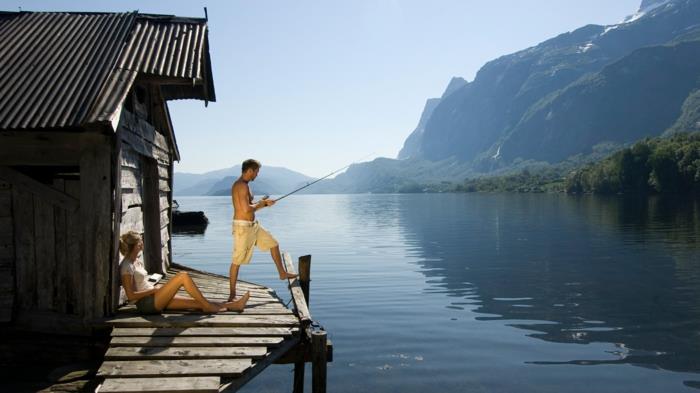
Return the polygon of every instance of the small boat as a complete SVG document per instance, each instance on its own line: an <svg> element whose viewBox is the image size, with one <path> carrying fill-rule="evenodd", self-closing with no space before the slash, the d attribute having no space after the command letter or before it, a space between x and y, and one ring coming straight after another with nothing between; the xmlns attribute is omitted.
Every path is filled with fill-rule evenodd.
<svg viewBox="0 0 700 393"><path fill-rule="evenodd" d="M173 200L172 225L173 232L178 233L204 233L208 225L209 221L203 211L186 211L184 212L179 210L179 205L176 200Z"/></svg>

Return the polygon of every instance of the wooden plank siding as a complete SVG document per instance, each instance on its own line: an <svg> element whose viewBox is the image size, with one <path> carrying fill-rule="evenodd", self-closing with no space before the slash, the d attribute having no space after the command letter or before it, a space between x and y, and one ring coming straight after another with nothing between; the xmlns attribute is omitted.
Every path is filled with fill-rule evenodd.
<svg viewBox="0 0 700 393"><path fill-rule="evenodd" d="M164 272L170 264L171 242L170 226L172 191L172 148L168 138L147 121L134 113L124 110L121 115L118 130L122 153L120 158L122 179L121 183L122 193L122 223L119 231L133 230L143 233L145 246L144 254L147 270L154 272Z"/></svg>
<svg viewBox="0 0 700 393"><path fill-rule="evenodd" d="M6 269L0 278L0 283L9 277L13 282L13 301L21 312L46 311L77 315L85 309L77 303L82 302L82 286L86 280L80 274L83 270L80 264L80 217L78 211L67 210L28 191L17 188L0 188L0 200L5 200L0 205L0 221L8 220L0 224L0 269ZM45 185L76 199L79 195L80 180L54 179L51 185ZM4 292L0 289L0 299L5 300Z"/></svg>
<svg viewBox="0 0 700 393"><path fill-rule="evenodd" d="M66 281L64 289L66 293L66 313L79 315L83 315L82 300L86 293L85 287L75 280L84 280L84 277L80 276L82 269L80 265L81 242L80 241L82 233L80 214L77 212L66 216L66 225L65 230L68 240L66 246L67 261L66 266L66 275L69 279ZM69 195L79 198L81 189L79 180L65 180L65 192Z"/></svg>
<svg viewBox="0 0 700 393"><path fill-rule="evenodd" d="M129 144L135 151L144 156L153 158L167 167L170 165L171 156L169 144L164 136L145 120L126 110L123 110L120 119L119 128L123 130L122 139L125 143Z"/></svg>
<svg viewBox="0 0 700 393"><path fill-rule="evenodd" d="M13 226L12 201L12 191L9 183L0 180L0 322L6 322L11 321L15 298L14 288L15 284L14 253L14 235Z"/></svg>
<svg viewBox="0 0 700 393"><path fill-rule="evenodd" d="M56 251L54 213L52 206L40 198L35 196L33 199L34 205L34 238L36 271L37 299L37 308L41 310L55 310L54 300L53 295L55 291L51 290L57 283L54 280L57 268L55 255Z"/></svg>
<svg viewBox="0 0 700 393"><path fill-rule="evenodd" d="M119 230L117 238L122 234L132 230L140 233L144 233L143 205L142 164L141 165L142 156L135 151L129 144L121 143L124 139L120 138L120 144L119 161L121 166L119 172L120 176L121 210ZM120 128L117 135L122 136L124 130Z"/></svg>
<svg viewBox="0 0 700 393"><path fill-rule="evenodd" d="M16 276L16 296L19 304L19 308L26 310L35 308L36 302L36 293L37 283L36 274L37 270L35 262L34 231L34 196L29 192L14 188L12 190L13 200L12 198L13 212L15 217L22 217L22 220L14 220L15 252Z"/></svg>

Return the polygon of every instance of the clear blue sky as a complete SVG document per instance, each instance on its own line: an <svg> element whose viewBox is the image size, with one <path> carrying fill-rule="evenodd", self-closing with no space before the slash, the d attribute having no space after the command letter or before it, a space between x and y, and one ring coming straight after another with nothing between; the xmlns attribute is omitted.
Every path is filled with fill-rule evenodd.
<svg viewBox="0 0 700 393"><path fill-rule="evenodd" d="M4 0L1 7L6 10L51 11L132 11L202 17L204 6L208 6L211 50L217 101L207 108L199 101L171 101L170 108L182 158L176 171L198 173L234 165L249 157L258 158L265 165L283 166L313 176L319 176L373 153L372 157L394 157L417 122L426 98L440 96L451 76L461 76L470 81L484 63L497 57L531 46L556 35L589 24L612 24L635 12L641 0L479 0L380 0L310 1L302 0L196 1L26 1Z"/></svg>

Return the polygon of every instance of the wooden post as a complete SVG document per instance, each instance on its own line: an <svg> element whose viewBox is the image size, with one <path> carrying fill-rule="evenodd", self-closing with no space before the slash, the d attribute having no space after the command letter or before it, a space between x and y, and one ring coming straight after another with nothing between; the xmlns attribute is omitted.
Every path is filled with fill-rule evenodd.
<svg viewBox="0 0 700 393"><path fill-rule="evenodd" d="M143 192L142 199L143 203L144 239L144 254L146 269L152 273L160 273L164 275L162 258L161 229L159 190L158 164L155 159L148 157L143 157L141 161L143 177Z"/></svg>
<svg viewBox="0 0 700 393"><path fill-rule="evenodd" d="M122 204L121 173L122 149L121 139L118 129L117 136L113 140L112 175L113 191L114 198L112 203L113 207L112 239L110 279L111 291L111 299L109 313L112 314L116 312L119 306L120 288L120 276L119 271L120 255L119 251Z"/></svg>
<svg viewBox="0 0 700 393"><path fill-rule="evenodd" d="M312 393L326 393L327 360L327 335L325 331L319 330L312 331Z"/></svg>
<svg viewBox="0 0 700 393"><path fill-rule="evenodd" d="M310 305L310 271L311 255L305 255L298 258L299 274L299 279L300 285L304 295L306 301L307 307Z"/></svg>
<svg viewBox="0 0 700 393"><path fill-rule="evenodd" d="M108 136L98 135L86 135L80 160L80 202L79 207L82 230L81 253L81 270L79 274L90 279L83 280L83 316L87 319L105 316L106 306L111 302L107 299L111 295L109 277L111 265L112 219L112 172L111 168L112 160L112 145Z"/></svg>
<svg viewBox="0 0 700 393"><path fill-rule="evenodd" d="M305 298L306 303L308 308L309 302L310 265L311 259L311 255L306 255L299 257L299 283ZM294 380L293 393L303 393L304 387L305 365L303 360L295 363L294 372Z"/></svg>
<svg viewBox="0 0 700 393"><path fill-rule="evenodd" d="M294 374L293 393L303 393L304 389L305 365L304 361L295 363L294 370Z"/></svg>

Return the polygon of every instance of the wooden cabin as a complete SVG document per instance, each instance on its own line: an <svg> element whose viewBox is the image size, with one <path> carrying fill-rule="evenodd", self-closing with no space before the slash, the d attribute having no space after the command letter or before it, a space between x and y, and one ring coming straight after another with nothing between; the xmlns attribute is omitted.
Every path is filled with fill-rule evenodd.
<svg viewBox="0 0 700 393"><path fill-rule="evenodd" d="M215 100L206 19L132 13L82 13L0 12L0 327L74 334L91 334L90 321L112 314L119 303L118 242L120 234L132 229L144 233L146 268L152 272L164 272L171 262L171 219L173 162L180 159L167 101L181 99Z"/></svg>

